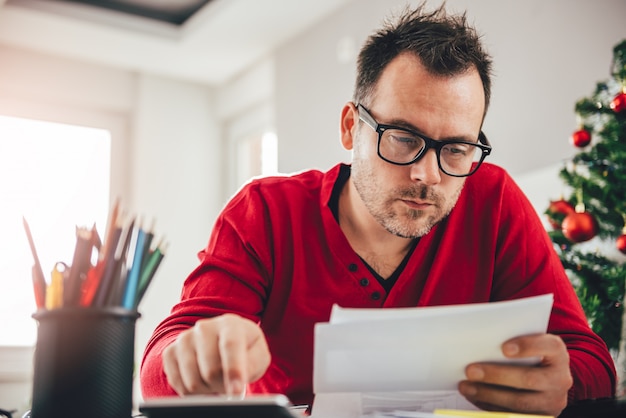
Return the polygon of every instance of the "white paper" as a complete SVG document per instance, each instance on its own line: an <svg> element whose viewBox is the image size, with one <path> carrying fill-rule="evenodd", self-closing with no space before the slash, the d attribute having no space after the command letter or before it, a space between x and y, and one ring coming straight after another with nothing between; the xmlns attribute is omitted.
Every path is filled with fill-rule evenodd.
<svg viewBox="0 0 626 418"><path fill-rule="evenodd" d="M405 391L395 392L360 392L324 393L316 395L312 411L311 418L378 418L384 416L399 416L418 413L433 417L432 411L440 409L479 410L456 391L421 391L409 392Z"/></svg>
<svg viewBox="0 0 626 418"><path fill-rule="evenodd" d="M351 416L357 417L366 413L364 401L368 394L382 393L387 395L378 397L385 410L391 410L393 399L388 392L395 392L399 395L396 400L410 403L419 398L415 392L422 392L424 402L438 400L434 407L459 407L458 402L467 402L457 391L458 382L465 379L464 370L469 363L489 361L536 363L538 358L515 360L506 359L501 352L502 342L517 336L546 332L554 295L549 294L510 301L435 307L383 309L348 309L334 306L329 323L318 323L315 328L314 373L314 389L316 396L313 412L317 417L321 408L326 416L346 417ZM454 395L455 400L446 397ZM411 410L421 410L417 406Z"/></svg>

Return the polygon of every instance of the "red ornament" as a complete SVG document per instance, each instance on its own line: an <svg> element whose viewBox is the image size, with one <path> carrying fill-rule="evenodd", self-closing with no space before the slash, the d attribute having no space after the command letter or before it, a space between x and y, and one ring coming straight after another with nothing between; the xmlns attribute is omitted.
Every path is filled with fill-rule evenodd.
<svg viewBox="0 0 626 418"><path fill-rule="evenodd" d="M619 251L624 254L626 254L626 234L623 234L617 238L616 242L616 246Z"/></svg>
<svg viewBox="0 0 626 418"><path fill-rule="evenodd" d="M561 229L562 220L568 215L574 213L575 209L573 205L564 199L559 199L561 200L551 201L549 206L546 212L548 220L553 229L557 230Z"/></svg>
<svg viewBox="0 0 626 418"><path fill-rule="evenodd" d="M591 133L584 128L576 131L572 134L570 138L573 145L577 147L582 148L588 145L591 141Z"/></svg>
<svg viewBox="0 0 626 418"><path fill-rule="evenodd" d="M619 113L625 110L626 110L626 93L622 92L615 96L615 97L610 104L610 108L616 113Z"/></svg>
<svg viewBox="0 0 626 418"><path fill-rule="evenodd" d="M590 240L598 233L598 226L597 222L593 216L587 212L575 212L567 216L566 216L561 225L564 236L572 242L578 243Z"/></svg>

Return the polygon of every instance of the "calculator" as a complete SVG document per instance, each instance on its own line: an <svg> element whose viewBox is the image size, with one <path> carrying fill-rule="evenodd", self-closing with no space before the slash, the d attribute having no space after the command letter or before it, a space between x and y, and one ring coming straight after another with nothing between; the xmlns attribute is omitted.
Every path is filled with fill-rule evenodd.
<svg viewBox="0 0 626 418"><path fill-rule="evenodd" d="M214 417L225 418L302 418L304 415L294 407L286 396L278 394L270 395L249 395L242 399L235 399L227 396L207 395L193 395L181 397L171 397L148 399L139 405L139 410L147 418L210 418Z"/></svg>

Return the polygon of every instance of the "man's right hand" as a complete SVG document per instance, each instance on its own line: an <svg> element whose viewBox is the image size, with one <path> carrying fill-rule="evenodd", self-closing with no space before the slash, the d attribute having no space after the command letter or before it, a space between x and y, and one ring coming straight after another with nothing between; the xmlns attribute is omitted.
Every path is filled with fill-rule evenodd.
<svg viewBox="0 0 626 418"><path fill-rule="evenodd" d="M251 321L234 314L225 314L218 317L200 320L191 328L182 332L175 341L163 351L163 367L169 384L179 395L198 394L225 394L233 396L239 396L244 393L247 383L255 381L263 375L269 366L271 358L265 337L258 325Z"/></svg>

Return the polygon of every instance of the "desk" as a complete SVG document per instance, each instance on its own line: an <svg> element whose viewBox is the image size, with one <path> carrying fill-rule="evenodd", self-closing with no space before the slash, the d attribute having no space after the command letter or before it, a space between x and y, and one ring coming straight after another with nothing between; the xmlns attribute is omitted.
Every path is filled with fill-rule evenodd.
<svg viewBox="0 0 626 418"><path fill-rule="evenodd" d="M626 399L614 400L616 399L607 399L605 400L601 400L585 401L569 406L560 414L558 418L626 418ZM30 411L29 411L21 418L31 418ZM146 415L135 415L135 417L143 417ZM175 418L174 414L171 418Z"/></svg>
<svg viewBox="0 0 626 418"><path fill-rule="evenodd" d="M603 400L584 401L568 406L559 416L559 418L626 418L626 399L614 400L616 399L601 399Z"/></svg>
<svg viewBox="0 0 626 418"><path fill-rule="evenodd" d="M626 418L626 398L621 400L608 399L583 401L569 406L560 414L558 418ZM284 410L277 410L276 415L272 414L270 410L267 410L262 414L257 415L268 418L285 418L293 415L284 413ZM231 418L240 417L242 418L251 416L249 411L240 415L235 412L226 415ZM154 415L158 418L175 418L180 415L175 414L164 414ZM197 415L184 415L185 418L193 418L206 416L205 414ZM303 411L296 411L298 416Z"/></svg>

